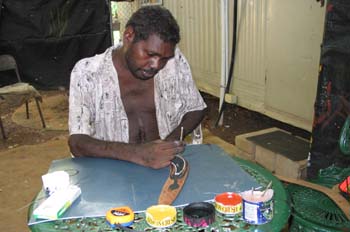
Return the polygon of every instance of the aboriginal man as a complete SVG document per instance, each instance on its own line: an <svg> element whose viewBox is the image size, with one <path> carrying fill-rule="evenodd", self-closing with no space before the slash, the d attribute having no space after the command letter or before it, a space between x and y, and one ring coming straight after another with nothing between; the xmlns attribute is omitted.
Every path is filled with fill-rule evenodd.
<svg viewBox="0 0 350 232"><path fill-rule="evenodd" d="M128 161L144 166L156 169L169 165L174 156L184 150L185 144L179 140L182 126L184 136L192 132L201 122L205 114L206 105L203 100L193 81L189 65L187 61L177 46L180 39L179 27L175 19L168 10L160 6L149 6L141 8L132 15L126 25L121 44L109 48L102 54L80 60L74 67L71 74L69 96L69 145L72 155L76 157L82 156L108 158Z"/></svg>

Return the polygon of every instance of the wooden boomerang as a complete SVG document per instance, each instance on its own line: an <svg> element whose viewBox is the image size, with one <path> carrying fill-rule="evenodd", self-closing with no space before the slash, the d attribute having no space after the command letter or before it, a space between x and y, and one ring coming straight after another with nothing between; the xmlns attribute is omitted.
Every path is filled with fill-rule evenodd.
<svg viewBox="0 0 350 232"><path fill-rule="evenodd" d="M188 161L185 160L182 156L178 155L177 154L173 160L171 160L171 163L169 176L164 184L158 199L158 204L162 204L171 205L178 195L182 189L183 186L187 178L189 172L189 168Z"/></svg>

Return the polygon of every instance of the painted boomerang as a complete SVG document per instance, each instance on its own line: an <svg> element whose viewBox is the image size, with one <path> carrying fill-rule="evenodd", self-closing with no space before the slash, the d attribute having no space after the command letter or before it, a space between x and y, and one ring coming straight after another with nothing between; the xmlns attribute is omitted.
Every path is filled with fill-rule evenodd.
<svg viewBox="0 0 350 232"><path fill-rule="evenodd" d="M183 186L187 178L189 172L189 168L188 161L183 158L182 156L178 155L176 155L174 159L171 160L171 163L169 176L164 184L162 189L158 200L158 204L162 204L171 205L178 195L182 189Z"/></svg>

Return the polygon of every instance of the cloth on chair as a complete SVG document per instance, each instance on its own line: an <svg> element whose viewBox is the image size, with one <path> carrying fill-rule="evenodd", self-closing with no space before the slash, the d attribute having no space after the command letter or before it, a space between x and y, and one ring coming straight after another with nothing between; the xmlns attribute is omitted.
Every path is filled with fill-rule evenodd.
<svg viewBox="0 0 350 232"><path fill-rule="evenodd" d="M32 98L36 98L42 101L42 98L39 92L32 86L27 83L20 82L15 84L5 86L0 88L0 97L4 100L10 102L14 105L21 105L25 103L27 101Z"/></svg>
<svg viewBox="0 0 350 232"><path fill-rule="evenodd" d="M42 114L40 107L39 101L42 102L42 98L39 92L32 86L27 83L19 82L18 83L10 85L5 86L0 88L0 106L6 103L12 106L19 106L25 103L26 104L26 108L27 118L29 118L28 103L28 102L31 98L35 99L38 110L43 127L44 129L46 126L45 121ZM7 138L5 132L2 121L0 116L0 127L3 138L5 139Z"/></svg>
<svg viewBox="0 0 350 232"><path fill-rule="evenodd" d="M44 128L46 127L45 122L40 107L39 101L42 102L42 98L39 92L32 86L27 83L23 83L21 80L16 60L13 56L7 54L3 55L0 55L0 71L15 70L16 75L17 77L18 83L5 86L0 88L0 105L3 105L5 103L9 104L12 106L19 106L25 103L26 105L26 109L27 119L29 118L29 114L28 103L29 99L34 98L35 100L43 127ZM0 116L0 127L2 134L3 138L6 139L5 131Z"/></svg>

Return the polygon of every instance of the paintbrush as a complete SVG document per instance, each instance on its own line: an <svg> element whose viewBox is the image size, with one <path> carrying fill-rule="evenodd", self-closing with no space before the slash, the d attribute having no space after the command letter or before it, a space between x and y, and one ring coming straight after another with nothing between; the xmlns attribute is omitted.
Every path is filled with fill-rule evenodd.
<svg viewBox="0 0 350 232"><path fill-rule="evenodd" d="M255 188L253 187L252 186L251 193L251 199L255 198L254 197L254 192Z"/></svg>
<svg viewBox="0 0 350 232"><path fill-rule="evenodd" d="M271 180L265 189L261 196L262 197L266 194L267 190L271 187L272 183L272 182Z"/></svg>
<svg viewBox="0 0 350 232"><path fill-rule="evenodd" d="M181 128L180 137L180 141L183 141L183 125Z"/></svg>

